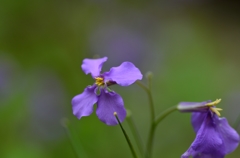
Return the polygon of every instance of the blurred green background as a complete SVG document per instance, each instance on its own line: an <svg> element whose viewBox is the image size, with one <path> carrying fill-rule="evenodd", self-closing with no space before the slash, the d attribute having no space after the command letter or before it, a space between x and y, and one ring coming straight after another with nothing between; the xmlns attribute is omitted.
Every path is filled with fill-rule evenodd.
<svg viewBox="0 0 240 158"><path fill-rule="evenodd" d="M239 71L240 61L240 36L239 3L234 1L180 0L153 1L141 0L126 1L114 0L1 0L0 4L0 141L0 158L39 158L76 157L70 141L64 128L60 123L63 118L67 118L69 122L73 140L77 145L82 158L112 158L132 157L119 126L108 126L99 121L95 114L78 120L73 116L71 106L71 99L76 95L81 93L86 86L94 83L90 75L85 76L80 67L84 58L91 58L95 55L109 57L102 70L107 71L113 66L117 66L126 61L133 62L144 74L148 71L152 71L154 75L153 82L153 91L156 113L160 113L161 111L182 101L199 101L222 99L218 107L223 109L222 116L226 117L232 126L240 113L239 103L240 99L240 76ZM177 158L186 151L195 137L190 121L190 114L174 112L158 126L154 142L153 157ZM147 96L141 88L135 84L129 87L114 86L111 88L123 97L126 109L130 109L144 143L146 143L150 119ZM237 158L240 154L240 147L226 158ZM126 120L123 124L133 142L133 137Z"/></svg>

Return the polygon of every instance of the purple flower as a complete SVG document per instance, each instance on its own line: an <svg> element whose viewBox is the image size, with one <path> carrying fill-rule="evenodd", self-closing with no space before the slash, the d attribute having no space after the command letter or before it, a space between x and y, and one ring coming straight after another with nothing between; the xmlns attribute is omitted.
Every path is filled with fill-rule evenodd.
<svg viewBox="0 0 240 158"><path fill-rule="evenodd" d="M216 108L216 104L217 104L222 100L218 98L215 102L207 101L198 103L194 102L182 102L178 105L178 109L183 112L192 112L192 123L194 130L196 133L196 137L194 141L189 148L180 158L188 158L192 156L194 158L224 158L225 155L230 153L234 151L237 147L239 143L239 136L237 132L229 125L226 118L219 118L220 114L219 111L223 109Z"/></svg>
<svg viewBox="0 0 240 158"><path fill-rule="evenodd" d="M96 102L97 106L96 113L99 119L103 122L108 125L114 125L118 124L113 112L117 112L119 118L121 122L125 119L126 115L126 109L125 111L123 100L120 95L109 89L108 86L115 84L122 86L128 86L132 84L137 80L142 80L142 75L139 69L134 66L131 62L123 62L120 66L116 67L112 67L109 72L105 72L101 74L100 73L103 63L107 61L107 57L96 59L83 59L82 69L86 75L90 73L95 80L95 84L86 87L83 93L75 96L72 101L73 114L79 119L84 116L89 116L93 111L93 106ZM101 91L97 94L97 90Z"/></svg>

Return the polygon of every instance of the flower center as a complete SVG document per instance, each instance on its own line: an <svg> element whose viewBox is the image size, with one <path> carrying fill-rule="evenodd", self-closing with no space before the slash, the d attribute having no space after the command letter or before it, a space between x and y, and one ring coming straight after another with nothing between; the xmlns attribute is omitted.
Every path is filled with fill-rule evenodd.
<svg viewBox="0 0 240 158"><path fill-rule="evenodd" d="M104 79L101 77L96 77L95 80L96 80L95 83L97 86L103 86L104 84Z"/></svg>
<svg viewBox="0 0 240 158"><path fill-rule="evenodd" d="M216 99L215 101L205 104L205 105L209 107L211 111L219 116L221 115L219 111L223 110L220 108L216 108L216 105L221 102L221 99Z"/></svg>

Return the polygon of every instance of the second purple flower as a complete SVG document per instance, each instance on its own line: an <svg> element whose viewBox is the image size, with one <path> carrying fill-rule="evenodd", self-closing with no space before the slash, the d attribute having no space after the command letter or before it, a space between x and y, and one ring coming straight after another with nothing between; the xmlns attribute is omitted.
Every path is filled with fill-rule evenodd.
<svg viewBox="0 0 240 158"><path fill-rule="evenodd" d="M234 151L237 147L239 143L239 136L237 132L229 125L226 118L219 118L221 109L215 106L222 100L218 99L212 102L211 101L197 102L182 102L178 104L178 109L183 112L192 112L192 125L196 133L196 137L195 139L189 148L180 158L191 158L189 157L198 158L224 158L228 154Z"/></svg>
<svg viewBox="0 0 240 158"><path fill-rule="evenodd" d="M142 80L142 75L139 69L135 67L135 65L130 62L123 62L120 66L116 67L112 67L109 72L100 73L102 68L103 63L107 61L107 57L96 59L84 59L81 67L85 74L89 74L95 79L95 83L91 86L87 86L84 91L80 94L75 96L72 100L72 104L73 114L79 119L84 116L89 116L93 111L93 107L96 102L97 105L96 114L101 121L108 125L114 125L119 124L113 114L116 111L121 122L125 119L126 115L126 109L125 111L123 100L121 96L113 91L109 90L108 86L115 84L122 86L128 86L132 84L137 80ZM101 91L97 94L97 90Z"/></svg>

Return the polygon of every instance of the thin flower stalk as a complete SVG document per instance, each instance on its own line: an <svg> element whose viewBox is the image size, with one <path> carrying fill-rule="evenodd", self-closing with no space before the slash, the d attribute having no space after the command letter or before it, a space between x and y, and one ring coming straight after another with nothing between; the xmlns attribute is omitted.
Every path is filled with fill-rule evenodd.
<svg viewBox="0 0 240 158"><path fill-rule="evenodd" d="M128 144L132 154L134 158L138 158L133 146L128 136L121 123L118 117L117 112L114 112L114 115L117 121L120 126L123 133Z"/></svg>

